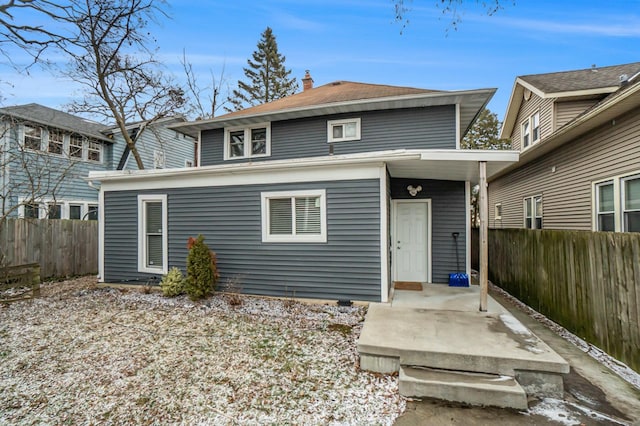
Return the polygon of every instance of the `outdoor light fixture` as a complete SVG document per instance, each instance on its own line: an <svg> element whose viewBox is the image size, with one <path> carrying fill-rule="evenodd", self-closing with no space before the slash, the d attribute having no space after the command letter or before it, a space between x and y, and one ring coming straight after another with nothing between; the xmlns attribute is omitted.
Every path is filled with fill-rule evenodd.
<svg viewBox="0 0 640 426"><path fill-rule="evenodd" d="M415 197L418 193L422 191L422 186L419 185L415 187L413 185L409 185L407 188L408 191L411 196Z"/></svg>

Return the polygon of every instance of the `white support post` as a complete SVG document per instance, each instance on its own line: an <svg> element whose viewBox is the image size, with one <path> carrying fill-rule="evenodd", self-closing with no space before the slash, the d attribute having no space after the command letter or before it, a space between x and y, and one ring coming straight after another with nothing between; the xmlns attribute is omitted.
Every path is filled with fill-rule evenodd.
<svg viewBox="0 0 640 426"><path fill-rule="evenodd" d="M480 219L479 240L479 273L480 295L480 312L487 312L488 284L488 206L487 189L486 162L482 161L479 164L479 213Z"/></svg>

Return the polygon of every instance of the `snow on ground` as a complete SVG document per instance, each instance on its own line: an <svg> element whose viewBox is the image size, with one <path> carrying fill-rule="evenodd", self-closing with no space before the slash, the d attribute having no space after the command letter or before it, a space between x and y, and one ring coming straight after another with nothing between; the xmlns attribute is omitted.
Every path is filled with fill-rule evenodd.
<svg viewBox="0 0 640 426"><path fill-rule="evenodd" d="M102 423L113 424L391 424L404 411L406 400L398 395L398 377L359 371L356 344L366 309L362 307L344 307L302 304L290 301L243 297L241 306L231 307L224 295L217 295L203 302L192 302L185 298L167 299L158 294L95 288L95 278L86 278L42 285L42 298L0 307L0 423L23 424Z"/></svg>
<svg viewBox="0 0 640 426"><path fill-rule="evenodd" d="M579 412L592 421L599 424L620 425L625 425L625 423L620 423L618 420L582 406L565 401L553 398L545 398L537 403L526 412L530 415L539 415L560 424L567 426L573 426L584 425L583 421L570 413L574 412Z"/></svg>
<svg viewBox="0 0 640 426"><path fill-rule="evenodd" d="M539 322L543 324L560 336L570 342L613 371L636 388L640 389L640 375L625 364L612 357L605 352L571 333L566 329L517 299L502 289L490 283L492 290L508 299L515 305Z"/></svg>

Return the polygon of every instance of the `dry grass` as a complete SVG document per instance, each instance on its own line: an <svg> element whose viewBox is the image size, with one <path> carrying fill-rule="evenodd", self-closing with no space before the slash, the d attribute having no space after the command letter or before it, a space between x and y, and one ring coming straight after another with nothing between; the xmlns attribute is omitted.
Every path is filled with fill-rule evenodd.
<svg viewBox="0 0 640 426"><path fill-rule="evenodd" d="M241 304L230 307L223 297L216 296L201 303L194 303L185 298L167 299L156 293L95 288L93 277L42 285L43 297L32 302L20 302L0 309L0 423L22 424L392 424L405 407L405 401L397 393L397 377L375 375L357 370L356 344L365 311L362 307L335 307L310 305L246 297Z"/></svg>

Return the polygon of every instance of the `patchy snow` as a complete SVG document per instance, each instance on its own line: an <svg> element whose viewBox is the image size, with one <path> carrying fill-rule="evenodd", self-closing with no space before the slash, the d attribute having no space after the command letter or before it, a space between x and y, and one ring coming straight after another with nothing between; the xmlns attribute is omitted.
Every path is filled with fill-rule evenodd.
<svg viewBox="0 0 640 426"><path fill-rule="evenodd" d="M545 417L550 420L566 426L584 425L584 420L580 419L575 416L576 411L581 412L583 416L599 423L604 423L612 425L625 425L625 423L621 423L616 419L582 406L565 401L553 398L544 398L527 410L526 414L531 415L537 415Z"/></svg>
<svg viewBox="0 0 640 426"><path fill-rule="evenodd" d="M242 306L230 306L225 295L217 295L200 303L183 298L167 299L160 295L112 289L96 289L93 277L70 281L43 284L41 298L0 308L0 423L21 424L239 424L374 424L391 425L405 409L406 399L398 394L398 376L367 373L359 370L356 346L366 308L300 304L293 301L242 297Z"/></svg>
<svg viewBox="0 0 640 426"><path fill-rule="evenodd" d="M532 334L528 328L527 328L511 314L501 314L500 318L504 325L516 334L523 336L526 343L525 349L533 353L539 354L544 352L543 350L537 347L539 340L536 336Z"/></svg>
<svg viewBox="0 0 640 426"><path fill-rule="evenodd" d="M561 326L522 302L497 286L490 284L492 290L506 298L530 316L547 327L566 340L572 343L583 351L614 372L622 378L638 389L640 389L640 374L636 372L625 364L612 357L602 350L573 334Z"/></svg>

